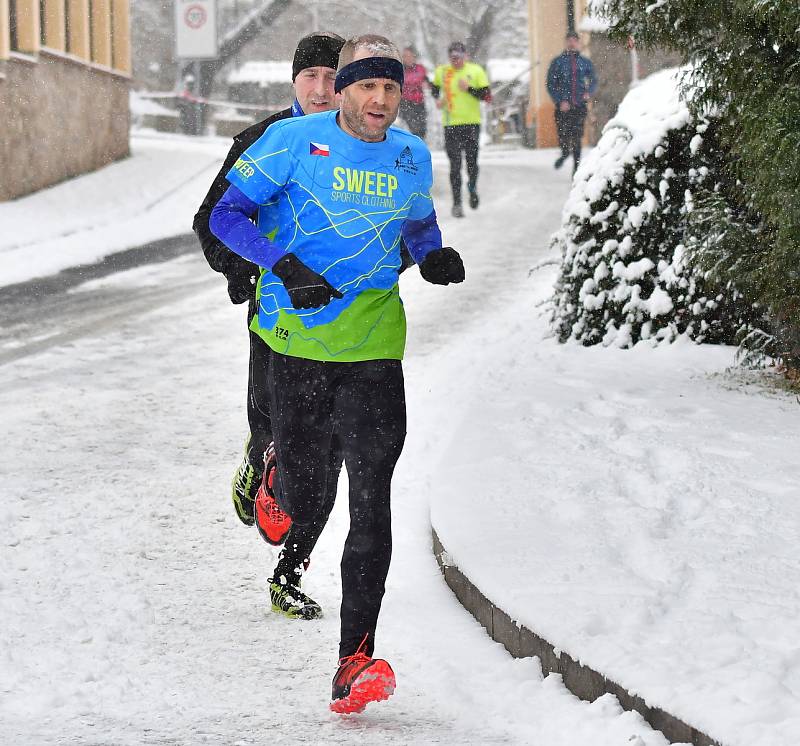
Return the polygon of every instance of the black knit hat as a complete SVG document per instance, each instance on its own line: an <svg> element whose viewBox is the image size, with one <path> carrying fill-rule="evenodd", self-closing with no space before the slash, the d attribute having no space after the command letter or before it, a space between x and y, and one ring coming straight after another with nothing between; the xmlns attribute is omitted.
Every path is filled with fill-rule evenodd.
<svg viewBox="0 0 800 746"><path fill-rule="evenodd" d="M292 73L292 82L302 70L311 67L325 67L337 69L339 54L345 42L343 38L331 32L316 32L303 37L299 42L293 58Z"/></svg>

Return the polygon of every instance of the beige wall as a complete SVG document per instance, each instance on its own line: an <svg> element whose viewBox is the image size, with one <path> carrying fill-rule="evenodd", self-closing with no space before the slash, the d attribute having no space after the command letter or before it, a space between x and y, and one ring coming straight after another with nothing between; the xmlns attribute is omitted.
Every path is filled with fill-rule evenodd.
<svg viewBox="0 0 800 746"><path fill-rule="evenodd" d="M596 67L600 83L593 107L587 130L593 143L598 139L604 125L615 115L617 108L629 89L633 76L631 53L622 43L611 41L605 33L592 33L591 38L592 59ZM674 53L668 53L658 49L649 49L637 51L638 61L637 67L639 77L643 78L658 70L680 64L680 56Z"/></svg>
<svg viewBox="0 0 800 746"><path fill-rule="evenodd" d="M102 70L41 50L35 61L13 57L0 64L5 77L0 77L0 129L3 133L0 143L0 201L15 198L85 172L96 169L129 154L129 104L128 97L129 79L125 76Z"/></svg>

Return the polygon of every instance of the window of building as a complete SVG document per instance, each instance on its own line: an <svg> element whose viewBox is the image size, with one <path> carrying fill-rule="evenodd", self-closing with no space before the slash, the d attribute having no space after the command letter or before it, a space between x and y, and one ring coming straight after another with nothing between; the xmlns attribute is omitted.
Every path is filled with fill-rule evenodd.
<svg viewBox="0 0 800 746"><path fill-rule="evenodd" d="M88 0L87 4L88 6L88 24L89 50L89 60L95 60L95 35L92 26L93 26L94 8L94 0Z"/></svg>
<svg viewBox="0 0 800 746"><path fill-rule="evenodd" d="M68 53L72 52L72 48L71 17L72 10L71 9L70 0L64 0L65 37L65 51Z"/></svg>
<svg viewBox="0 0 800 746"><path fill-rule="evenodd" d="M10 50L19 50L18 41L17 14L17 0L9 0L10 28Z"/></svg>

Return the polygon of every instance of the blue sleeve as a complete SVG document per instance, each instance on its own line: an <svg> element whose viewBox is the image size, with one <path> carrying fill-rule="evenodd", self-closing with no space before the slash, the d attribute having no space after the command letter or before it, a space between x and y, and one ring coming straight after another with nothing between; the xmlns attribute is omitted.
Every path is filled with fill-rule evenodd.
<svg viewBox="0 0 800 746"><path fill-rule="evenodd" d="M558 99L559 93L556 86L556 79L557 59L554 59L551 63L548 69L546 85L549 94L554 101L554 102L558 103Z"/></svg>
<svg viewBox="0 0 800 746"><path fill-rule="evenodd" d="M420 162L419 180L416 194L407 218L401 229L401 234L411 255L418 264L422 261L429 252L442 247L442 240L432 199L430 194L433 182L432 164L428 153L428 157Z"/></svg>
<svg viewBox="0 0 800 746"><path fill-rule="evenodd" d="M262 235L257 227L249 218L258 208L258 204L254 202L236 186L230 186L214 207L210 215L209 224L210 229L227 247L240 256L262 267L269 269L287 252L271 242L266 236Z"/></svg>
<svg viewBox="0 0 800 746"><path fill-rule="evenodd" d="M254 203L261 206L267 202L288 183L292 170L293 160L280 126L282 122L278 122L267 129L261 137L244 151L226 176L227 180Z"/></svg>
<svg viewBox="0 0 800 746"><path fill-rule="evenodd" d="M430 252L442 247L442 239L436 216L435 210L431 210L430 214L421 220L407 219L402 226L401 233L409 252L416 263L420 264Z"/></svg>

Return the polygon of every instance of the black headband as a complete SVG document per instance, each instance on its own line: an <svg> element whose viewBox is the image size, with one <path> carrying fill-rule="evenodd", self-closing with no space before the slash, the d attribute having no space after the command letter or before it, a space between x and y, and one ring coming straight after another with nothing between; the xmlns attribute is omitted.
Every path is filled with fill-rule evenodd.
<svg viewBox="0 0 800 746"><path fill-rule="evenodd" d="M346 87L360 80L378 78L386 78L396 81L402 88L404 81L403 63L398 60L386 57L366 57L343 66L337 73L335 81L335 92L339 93Z"/></svg>

